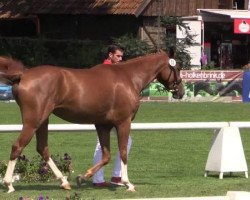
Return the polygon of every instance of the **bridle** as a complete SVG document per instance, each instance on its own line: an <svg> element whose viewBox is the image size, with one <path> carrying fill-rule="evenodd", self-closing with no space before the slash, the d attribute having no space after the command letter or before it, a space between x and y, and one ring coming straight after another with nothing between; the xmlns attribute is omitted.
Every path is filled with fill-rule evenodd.
<svg viewBox="0 0 250 200"><path fill-rule="evenodd" d="M166 86L168 87L168 91L172 92L173 93L178 92L178 86L182 81L182 80L180 77L178 80L177 72L178 74L177 70L178 70L176 67L176 61L174 59L170 59L169 61L169 65L170 71L171 69L168 79L169 81L173 72L174 74L174 80L172 86L173 87ZM171 62L172 60L172 64Z"/></svg>

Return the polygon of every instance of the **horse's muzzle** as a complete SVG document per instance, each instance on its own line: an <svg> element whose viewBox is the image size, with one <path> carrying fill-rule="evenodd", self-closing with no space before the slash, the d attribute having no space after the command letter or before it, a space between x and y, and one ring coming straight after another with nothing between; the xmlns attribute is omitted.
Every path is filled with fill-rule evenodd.
<svg viewBox="0 0 250 200"><path fill-rule="evenodd" d="M175 99L182 99L184 95L184 92L185 91L176 89L170 92L172 92L172 97Z"/></svg>

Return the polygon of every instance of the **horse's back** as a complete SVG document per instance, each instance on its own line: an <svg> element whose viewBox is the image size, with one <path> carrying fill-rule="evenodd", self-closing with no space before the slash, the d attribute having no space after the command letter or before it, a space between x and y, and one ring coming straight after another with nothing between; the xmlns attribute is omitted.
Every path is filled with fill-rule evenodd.
<svg viewBox="0 0 250 200"><path fill-rule="evenodd" d="M61 117L65 117L69 116L67 120L72 119L77 121L83 113L86 117L96 113L100 112L100 115L106 115L113 105L114 103L114 99L116 99L116 103L126 98L126 92L127 86L126 84L122 84L117 76L116 72L107 66L101 66L103 65L88 69L78 69L62 68L50 66L41 66L33 68L24 73L18 88L20 96L18 96L20 104L27 104L27 101L35 104L48 104L49 101L53 106L57 115ZM67 116L63 114L67 112ZM99 105L101 101L101 108Z"/></svg>
<svg viewBox="0 0 250 200"><path fill-rule="evenodd" d="M121 80L122 78L117 77L116 70L111 69L107 66L100 65L89 69L77 69L65 68L50 66L40 66L32 68L26 71L23 75L19 84L19 87L29 91L33 90L38 92L41 90L46 90L48 91L53 89L56 90L62 90L66 93L75 92L75 90L89 92L93 93L93 90L104 91L113 87L117 81Z"/></svg>

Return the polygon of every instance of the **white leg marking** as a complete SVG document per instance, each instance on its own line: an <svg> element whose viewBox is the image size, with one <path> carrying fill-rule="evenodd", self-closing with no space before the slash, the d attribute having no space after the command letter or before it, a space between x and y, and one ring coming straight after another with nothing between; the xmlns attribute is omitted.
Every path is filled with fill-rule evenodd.
<svg viewBox="0 0 250 200"><path fill-rule="evenodd" d="M54 162L50 157L49 160L47 162L51 169L55 175L57 179L62 179L63 178L63 174L61 172L57 167Z"/></svg>
<svg viewBox="0 0 250 200"><path fill-rule="evenodd" d="M135 188L133 184L131 184L128 178L127 167L128 166L124 164L122 160L121 161L121 167L122 181L127 187L128 189L126 190L134 192L135 190Z"/></svg>
<svg viewBox="0 0 250 200"><path fill-rule="evenodd" d="M3 178L4 185L8 187L8 192L6 193L10 193L15 191L15 190L12 184L12 178L15 167L17 160L17 159L13 160L10 160L8 163L7 169L5 175L4 180Z"/></svg>
<svg viewBox="0 0 250 200"><path fill-rule="evenodd" d="M62 183L61 186L62 187L65 189L71 189L66 177L64 177L60 170L57 167L54 162L50 157L49 160L47 162L51 169L55 175L57 179L60 179Z"/></svg>

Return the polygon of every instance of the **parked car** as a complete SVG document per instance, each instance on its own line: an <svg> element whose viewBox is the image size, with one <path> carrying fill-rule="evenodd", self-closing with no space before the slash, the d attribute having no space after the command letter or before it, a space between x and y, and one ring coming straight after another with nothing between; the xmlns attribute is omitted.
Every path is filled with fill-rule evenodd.
<svg viewBox="0 0 250 200"><path fill-rule="evenodd" d="M12 93L12 86L7 85L3 83L0 83L0 100L10 100L14 99Z"/></svg>

